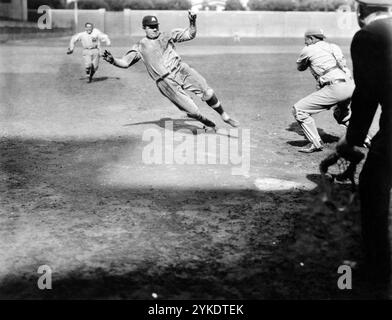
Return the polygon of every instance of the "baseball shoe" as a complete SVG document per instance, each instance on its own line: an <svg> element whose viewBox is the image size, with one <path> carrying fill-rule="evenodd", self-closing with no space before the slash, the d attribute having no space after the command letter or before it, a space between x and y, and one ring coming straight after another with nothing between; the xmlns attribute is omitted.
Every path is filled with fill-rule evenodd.
<svg viewBox="0 0 392 320"><path fill-rule="evenodd" d="M225 120L222 120L227 123L231 126L233 127L237 127L239 126L239 122L237 120L230 118L229 118Z"/></svg>
<svg viewBox="0 0 392 320"><path fill-rule="evenodd" d="M215 125L215 127L211 127L203 126L203 129L205 133L217 133L218 129Z"/></svg>
<svg viewBox="0 0 392 320"><path fill-rule="evenodd" d="M216 124L212 121L200 114L192 114L188 113L188 117L195 119L202 123L204 126L208 127L215 128Z"/></svg>
<svg viewBox="0 0 392 320"><path fill-rule="evenodd" d="M88 78L88 83L91 83L93 78L94 73L91 69L91 71Z"/></svg>
<svg viewBox="0 0 392 320"><path fill-rule="evenodd" d="M321 145L320 147L316 147L312 142L311 144L307 146L309 147L302 148L297 151L304 153L308 153L319 152L323 150L323 146Z"/></svg>

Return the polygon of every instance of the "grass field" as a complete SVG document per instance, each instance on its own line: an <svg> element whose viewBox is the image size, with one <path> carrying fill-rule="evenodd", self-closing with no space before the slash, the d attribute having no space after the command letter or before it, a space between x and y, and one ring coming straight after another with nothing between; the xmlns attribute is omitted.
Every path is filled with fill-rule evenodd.
<svg viewBox="0 0 392 320"><path fill-rule="evenodd" d="M242 128L250 131L250 169L247 175L232 175L233 165L227 164L211 164L146 164L141 157L147 144L142 135L152 129L163 135L171 131L163 127L164 122L173 119L173 130L190 138L220 136L203 132L197 122L185 120L182 113L160 94L141 62L127 70L115 68L102 60L94 82L88 84L84 78L80 47L70 56L65 55L68 39L59 39L9 42L0 47L0 89L2 93L0 104L0 260L0 298L104 298L151 299L153 291L162 299L316 299L352 299L366 294L366 290L354 281L353 290L340 291L337 286L338 268L344 260L360 261L358 208L348 213L336 212L325 207L319 199L318 163L331 151L344 130L335 123L331 111L315 116L327 148L322 152L308 155L296 151L306 143L290 112L292 104L315 89L315 83L310 73L297 73L295 61L303 40L243 40L239 43L203 39L177 46L184 61L197 69L215 90L225 109L241 122ZM53 289L44 291L37 289L37 270L40 265L49 265L53 272ZM262 179L279 179L297 187L276 190L263 188ZM215 120L223 131L228 128L208 106L195 99L203 112ZM112 50L115 56L126 52L128 40L114 39ZM349 42L340 41L347 53Z"/></svg>

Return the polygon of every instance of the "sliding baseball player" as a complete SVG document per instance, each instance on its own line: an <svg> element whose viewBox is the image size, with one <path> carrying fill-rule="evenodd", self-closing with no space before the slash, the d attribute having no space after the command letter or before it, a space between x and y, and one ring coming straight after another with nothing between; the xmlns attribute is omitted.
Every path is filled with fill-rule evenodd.
<svg viewBox="0 0 392 320"><path fill-rule="evenodd" d="M196 37L196 14L189 10L188 15L190 24L188 28L184 29L173 29L170 33L160 32L158 20L156 16L145 16L142 21L142 25L146 35L146 37L141 40L127 53L121 58L114 58L110 52L106 50L103 56L105 60L117 67L124 68L128 68L140 60L144 63L150 76L155 81L159 91L181 110L187 113L189 117L196 119L208 127L215 128L215 123L201 114L200 110L186 91L193 92L204 101L220 115L223 121L236 128L240 124L228 115L223 108L213 89L209 86L204 78L198 72L182 61L180 57L175 50L175 43L191 40Z"/></svg>

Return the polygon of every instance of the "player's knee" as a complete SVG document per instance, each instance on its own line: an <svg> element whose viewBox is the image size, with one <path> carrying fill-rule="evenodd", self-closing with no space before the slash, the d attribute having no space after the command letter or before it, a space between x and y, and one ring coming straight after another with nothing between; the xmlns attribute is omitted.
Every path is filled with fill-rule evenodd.
<svg viewBox="0 0 392 320"><path fill-rule="evenodd" d="M309 118L309 114L296 108L297 107L293 106L292 112L295 119L300 122L304 122L305 120Z"/></svg>
<svg viewBox="0 0 392 320"><path fill-rule="evenodd" d="M217 108L221 106L221 104L217 97L214 94L213 97L212 97L208 100L205 102L212 108Z"/></svg>
<svg viewBox="0 0 392 320"><path fill-rule="evenodd" d="M215 94L213 90L214 89L209 88L208 89L204 91L203 95L202 100L206 101L208 105L209 104L211 106L209 102L209 101L215 97L216 98Z"/></svg>
<svg viewBox="0 0 392 320"><path fill-rule="evenodd" d="M292 113L294 117L297 121L299 121L298 116L299 111L298 110L294 105L292 108Z"/></svg>

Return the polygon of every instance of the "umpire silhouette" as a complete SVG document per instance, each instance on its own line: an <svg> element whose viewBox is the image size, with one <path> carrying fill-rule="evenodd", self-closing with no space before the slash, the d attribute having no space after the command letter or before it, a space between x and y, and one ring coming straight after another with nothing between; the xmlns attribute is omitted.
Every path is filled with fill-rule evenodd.
<svg viewBox="0 0 392 320"><path fill-rule="evenodd" d="M372 286L382 288L390 283L390 270L391 264L389 230L389 218L390 196L392 181L392 0L358 0L358 22L361 28L354 36L351 46L351 52L353 63L354 78L356 86L352 98L352 114L346 135L338 142L337 151L343 156L348 153L357 146L362 146L378 106L381 105L382 111L379 131L373 139L366 161L360 175L359 185L361 206L361 223L366 275Z"/></svg>

